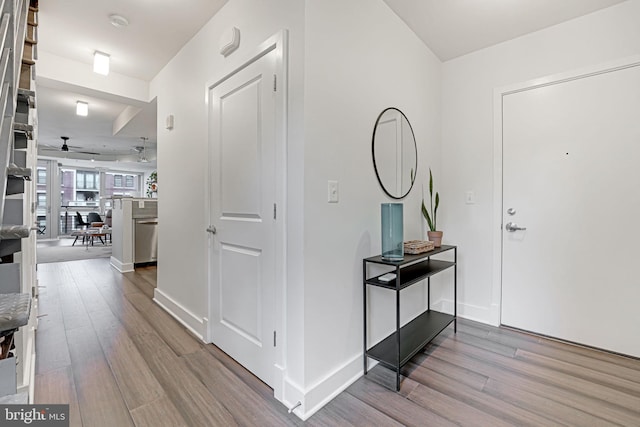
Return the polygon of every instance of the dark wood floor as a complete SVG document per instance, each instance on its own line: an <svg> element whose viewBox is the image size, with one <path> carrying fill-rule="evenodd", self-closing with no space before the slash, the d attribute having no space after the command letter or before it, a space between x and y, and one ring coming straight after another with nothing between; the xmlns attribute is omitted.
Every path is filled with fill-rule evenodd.
<svg viewBox="0 0 640 427"><path fill-rule="evenodd" d="M151 301L155 282L155 268L138 269L135 273L121 275L109 267L108 258L38 265L41 319L37 333L36 403L70 403L72 426L279 426L304 424L273 397L273 391L212 345L204 345L187 333L184 328ZM395 376L391 371L377 367L342 393L305 423L312 426L466 425L470 426L533 425L603 426L610 425L640 426L640 361L561 343L460 319L457 334L447 330L404 368L401 392L392 392Z"/></svg>

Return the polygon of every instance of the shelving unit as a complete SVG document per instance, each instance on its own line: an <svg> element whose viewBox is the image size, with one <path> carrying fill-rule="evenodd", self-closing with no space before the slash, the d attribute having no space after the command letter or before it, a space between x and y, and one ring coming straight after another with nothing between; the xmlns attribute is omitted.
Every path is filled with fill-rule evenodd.
<svg viewBox="0 0 640 427"><path fill-rule="evenodd" d="M33 80L37 55L37 0L0 0L0 71L2 87L0 91L0 146L0 366L0 402L23 403L33 402L33 383L35 371L35 330L37 326L37 310L36 261L35 186L32 176L37 160L37 122L35 86Z"/></svg>
<svg viewBox="0 0 640 427"><path fill-rule="evenodd" d="M400 391L400 369L416 354L453 322L455 332L457 332L457 246L444 246L419 255L405 255L403 261L388 261L379 256L363 259L364 356L364 375L368 373L368 357L376 360L384 366L396 371L396 390ZM396 297L396 331L368 349L367 336L367 286L374 286L395 291ZM431 309L430 280L432 276L450 268L454 270L453 288L454 292L454 313L450 314L439 312ZM420 282L427 279L427 307L424 312L403 326L400 322L400 291ZM379 278L384 274L379 274L369 277L369 267L374 264L393 267L396 278L390 281L384 281ZM444 253L453 251L453 261L433 260L432 256Z"/></svg>

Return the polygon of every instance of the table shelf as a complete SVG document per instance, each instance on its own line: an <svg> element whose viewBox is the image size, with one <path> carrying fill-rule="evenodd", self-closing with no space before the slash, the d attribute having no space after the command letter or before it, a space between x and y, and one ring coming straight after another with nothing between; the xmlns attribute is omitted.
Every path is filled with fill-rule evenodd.
<svg viewBox="0 0 640 427"><path fill-rule="evenodd" d="M417 255L406 255L402 261L391 261L385 260L380 256L371 257L363 260L363 274L364 352L364 375L368 373L368 357L376 360L384 366L396 371L396 390L400 391L400 369L404 365L423 348L446 328L453 323L455 332L457 328L457 246L443 246L435 250ZM374 286L394 291L396 296L396 331L368 349L367 340L367 286ZM449 314L430 309L430 278L434 275L453 267L454 313ZM427 280L427 307L422 313L403 326L400 326L400 291L424 280ZM396 279L386 282L380 281L381 273L368 278L368 267L372 264L377 264L393 267L396 275ZM449 251L453 252L453 261L435 260L430 257Z"/></svg>
<svg viewBox="0 0 640 427"><path fill-rule="evenodd" d="M391 289L403 289L436 274L449 268L455 266L454 262L435 260L428 260L411 265L402 269L399 283L397 278L387 282L383 282L379 280L380 275L374 277L366 280L366 284Z"/></svg>

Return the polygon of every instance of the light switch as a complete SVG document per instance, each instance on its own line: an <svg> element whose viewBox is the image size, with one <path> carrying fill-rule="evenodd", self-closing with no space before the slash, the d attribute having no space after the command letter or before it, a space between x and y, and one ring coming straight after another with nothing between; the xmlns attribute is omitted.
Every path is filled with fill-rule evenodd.
<svg viewBox="0 0 640 427"><path fill-rule="evenodd" d="M475 194L473 191L467 191L465 194L465 203L468 204L474 204L476 203L476 199Z"/></svg>
<svg viewBox="0 0 640 427"><path fill-rule="evenodd" d="M338 193L338 182L329 180L328 183L328 202L331 203L337 203L339 194Z"/></svg>

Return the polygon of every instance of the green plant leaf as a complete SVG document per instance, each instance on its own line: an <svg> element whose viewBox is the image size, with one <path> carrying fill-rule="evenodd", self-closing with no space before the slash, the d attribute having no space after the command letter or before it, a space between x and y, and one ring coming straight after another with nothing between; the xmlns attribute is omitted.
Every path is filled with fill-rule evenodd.
<svg viewBox="0 0 640 427"><path fill-rule="evenodd" d="M422 202L422 208L421 206L422 213L426 221L428 226L431 231L435 231L432 223L431 218L427 209L424 202L424 198Z"/></svg>
<svg viewBox="0 0 640 427"><path fill-rule="evenodd" d="M430 178L429 179L429 189L430 197L433 197L433 179L431 169L429 171Z"/></svg>
<svg viewBox="0 0 640 427"><path fill-rule="evenodd" d="M421 210L423 215L427 222L430 231L437 231L437 211L439 206L440 200L438 191L435 194L435 208L434 205L433 178L431 169L429 169L429 187L430 203L430 207L428 210L425 204L424 198L423 196ZM423 191L424 194L424 188Z"/></svg>
<svg viewBox="0 0 640 427"><path fill-rule="evenodd" d="M439 205L439 194L440 193L436 192L435 199L435 206L433 214L434 230L431 231L435 231L437 230L436 221L437 212Z"/></svg>

